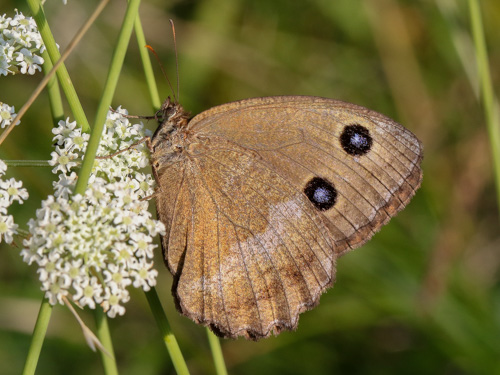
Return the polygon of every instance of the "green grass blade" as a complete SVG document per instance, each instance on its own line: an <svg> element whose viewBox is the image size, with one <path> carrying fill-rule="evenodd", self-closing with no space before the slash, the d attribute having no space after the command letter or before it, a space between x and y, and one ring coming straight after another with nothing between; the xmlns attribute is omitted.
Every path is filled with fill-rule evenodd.
<svg viewBox="0 0 500 375"><path fill-rule="evenodd" d="M492 154L495 182L496 186L497 202L500 212L500 130L498 102L495 97L492 84L484 31L479 1L477 0L468 0L472 31L474 42L479 75L481 98L487 126Z"/></svg>

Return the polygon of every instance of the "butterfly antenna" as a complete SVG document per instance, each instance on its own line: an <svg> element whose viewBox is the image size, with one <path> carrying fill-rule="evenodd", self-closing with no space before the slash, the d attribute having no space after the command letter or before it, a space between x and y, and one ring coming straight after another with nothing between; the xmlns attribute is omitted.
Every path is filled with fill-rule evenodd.
<svg viewBox="0 0 500 375"><path fill-rule="evenodd" d="M180 95L179 88L180 87L179 80L180 82L179 73L178 54L176 40L176 36L174 23L172 19L169 19L172 29L174 45L175 57L176 66L177 84L177 98L178 100Z"/></svg>
<svg viewBox="0 0 500 375"><path fill-rule="evenodd" d="M152 46L148 45L144 46L149 49L154 55L158 62L161 70L165 78L166 79L174 97L176 103L178 103L178 101L175 92L171 83L164 69L163 65L162 65L158 55Z"/></svg>

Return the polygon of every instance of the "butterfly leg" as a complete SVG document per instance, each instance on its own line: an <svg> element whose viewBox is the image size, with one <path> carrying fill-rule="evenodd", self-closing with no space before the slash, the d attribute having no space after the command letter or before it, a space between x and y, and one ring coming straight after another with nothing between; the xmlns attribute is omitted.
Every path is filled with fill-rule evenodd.
<svg viewBox="0 0 500 375"><path fill-rule="evenodd" d="M124 149L119 150L114 153L104 156L96 156L96 159L108 159L125 152L145 142L149 150L151 151L151 139L148 135L128 147Z"/></svg>
<svg viewBox="0 0 500 375"><path fill-rule="evenodd" d="M119 112L111 107L110 106L109 110L114 113L118 113L123 117L127 118L151 120L152 119L158 121L158 115L160 112L160 110L157 111L154 116L148 116L132 115L124 114Z"/></svg>

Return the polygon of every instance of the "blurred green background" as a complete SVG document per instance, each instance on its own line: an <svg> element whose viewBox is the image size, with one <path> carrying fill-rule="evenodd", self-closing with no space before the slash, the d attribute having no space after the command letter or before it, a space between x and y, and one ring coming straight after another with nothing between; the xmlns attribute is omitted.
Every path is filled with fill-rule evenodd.
<svg viewBox="0 0 500 375"><path fill-rule="evenodd" d="M298 330L257 342L222 340L222 346L230 374L500 374L500 234L487 131L479 98L467 3L463 0L306 0L218 0L192 1L144 0L140 10L147 41L155 48L171 79L175 82L175 63L169 18L175 19L180 67L180 102L194 114L218 104L250 97L273 95L315 95L351 101L385 114L405 125L424 142L424 183L409 206L366 245L339 259L336 286L322 297L319 307L302 315ZM22 262L18 248L0 244L0 374L19 374L23 366L42 295L35 270ZM143 294L134 290L125 316L109 321L121 374L171 374L175 373ZM91 124L94 117L126 2L113 0L67 62L67 66ZM55 307L38 366L38 374L102 374L101 358L87 347L77 323L66 308ZM47 98L42 95L0 149L0 159L48 160L52 149L51 121ZM211 374L215 373L204 329L176 313L170 292L171 280L158 251L159 283L157 289L192 374ZM132 114L153 114L143 75L136 41L132 39L113 104L127 107ZM65 7L60 0L48 0L45 5L50 27L63 50L98 2L70 0ZM11 209L22 229L52 189L50 168L10 168L7 175L22 180L30 193L30 200ZM500 77L500 2L496 0L481 1L494 87L498 88ZM0 77L0 100L20 109L42 76L28 77ZM15 8L28 13L23 1L1 0L0 12L13 17ZM158 85L164 98L171 93L156 64ZM84 310L82 317L93 328L93 315Z"/></svg>

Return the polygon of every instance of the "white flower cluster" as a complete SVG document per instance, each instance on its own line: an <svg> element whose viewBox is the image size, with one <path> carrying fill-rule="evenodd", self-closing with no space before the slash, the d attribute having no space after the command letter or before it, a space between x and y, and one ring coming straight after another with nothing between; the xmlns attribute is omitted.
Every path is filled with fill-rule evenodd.
<svg viewBox="0 0 500 375"><path fill-rule="evenodd" d="M10 106L7 104L0 101L0 128L4 128L10 125L14 119L17 115L15 112L14 106ZM18 122L15 124L17 125L20 123Z"/></svg>
<svg viewBox="0 0 500 375"><path fill-rule="evenodd" d="M157 271L153 267L153 250L157 247L152 242L156 234L164 234L165 229L162 223L153 219L147 209L148 201L142 199L152 194L154 181L151 176L140 173L139 169L148 164L148 154L144 145L136 146L111 158L96 160L88 187L84 195L72 195L77 176L73 169L80 163L88 143L89 136L81 131L74 122L62 121L53 131L55 135L56 151L52 153L53 173L59 173L59 181L54 183L55 193L42 203L42 208L36 211L36 219L31 219L28 224L32 236L24 242L25 248L21 253L25 262L37 264L42 288L51 304L62 303L62 296L70 296L75 303L93 308L99 303L110 318L125 313L124 305L129 299L129 293L126 288L130 285L148 291L156 282ZM127 148L145 136L142 124L131 125L123 115L126 111L109 112L99 151L100 155L105 156Z"/></svg>
<svg viewBox="0 0 500 375"><path fill-rule="evenodd" d="M6 180L3 179L7 168L6 164L0 159L0 244L3 240L7 243L12 243L14 234L17 234L18 225L14 223L13 215L7 215L7 209L14 201L18 201L21 205L28 197L28 193L26 189L22 187L22 181L17 181L13 178Z"/></svg>
<svg viewBox="0 0 500 375"><path fill-rule="evenodd" d="M115 112L108 112L106 123L97 154L103 158L95 160L90 180L91 184L96 177L101 177L110 182L126 180L131 184L142 191L144 197L153 194L154 180L150 174L139 173L139 170L149 164L149 152L143 143L108 159L107 156L128 148L151 133L146 134L142 124L130 124L129 119L123 116L127 114L126 110L118 108ZM59 173L59 182L55 183L56 195L62 195L67 198L72 192L72 188L77 176L73 171L80 164L85 152L89 138L88 134L82 132L75 122L65 121L60 122L58 127L52 130L55 135L54 140L56 142L55 151L51 153L52 160L48 163L55 167L51 170L56 174Z"/></svg>
<svg viewBox="0 0 500 375"><path fill-rule="evenodd" d="M25 17L23 14L18 12L13 18L7 17L5 14L0 16L0 75L14 74L18 72L33 75L37 70L42 71L40 66L45 61L40 55L45 49L42 39L35 22L32 17Z"/></svg>

